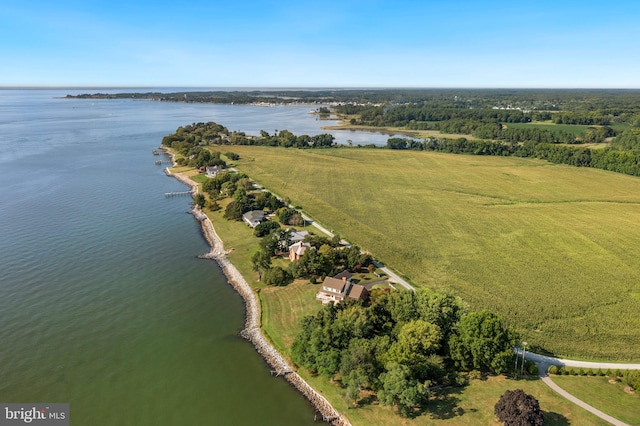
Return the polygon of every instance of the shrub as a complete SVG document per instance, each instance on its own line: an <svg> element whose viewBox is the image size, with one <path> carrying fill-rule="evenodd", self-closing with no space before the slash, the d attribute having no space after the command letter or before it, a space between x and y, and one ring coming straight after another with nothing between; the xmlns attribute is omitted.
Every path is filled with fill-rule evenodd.
<svg viewBox="0 0 640 426"><path fill-rule="evenodd" d="M528 375L538 375L538 369L536 365L533 361L526 361L525 365L525 369Z"/></svg>
<svg viewBox="0 0 640 426"><path fill-rule="evenodd" d="M233 160L239 160L240 158L239 154L231 152L226 152L225 155L228 159Z"/></svg>
<svg viewBox="0 0 640 426"><path fill-rule="evenodd" d="M494 413L502 423L509 426L524 425L539 426L543 425L543 415L538 402L536 398L531 395L527 394L521 389L512 390L507 390L500 398L494 408Z"/></svg>
<svg viewBox="0 0 640 426"><path fill-rule="evenodd" d="M554 365L550 365L552 366L549 366L547 373L548 371L548 375L549 374L557 375L559 371L558 367Z"/></svg>
<svg viewBox="0 0 640 426"><path fill-rule="evenodd" d="M479 371L477 370L473 370L469 372L468 375L469 380L480 380L482 377L482 373Z"/></svg>

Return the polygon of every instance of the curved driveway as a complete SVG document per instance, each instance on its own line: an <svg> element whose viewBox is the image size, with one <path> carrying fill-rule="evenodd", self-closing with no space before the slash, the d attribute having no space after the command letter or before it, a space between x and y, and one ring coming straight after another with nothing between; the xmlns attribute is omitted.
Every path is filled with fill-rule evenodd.
<svg viewBox="0 0 640 426"><path fill-rule="evenodd" d="M525 359L535 362L539 372L539 376L544 383L560 395L565 398L602 419L616 426L629 426L629 425L616 419L611 416L606 414L572 395L553 382L551 378L547 376L547 370L550 365L589 368L612 369L640 369L640 364L626 363L607 363L580 361L557 358L537 354L530 352L525 352ZM513 350L518 356L522 356L522 351L519 347Z"/></svg>

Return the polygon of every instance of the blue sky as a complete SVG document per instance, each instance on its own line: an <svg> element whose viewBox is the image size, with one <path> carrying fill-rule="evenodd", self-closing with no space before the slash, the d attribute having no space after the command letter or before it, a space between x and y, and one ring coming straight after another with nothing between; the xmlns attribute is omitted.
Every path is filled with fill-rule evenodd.
<svg viewBox="0 0 640 426"><path fill-rule="evenodd" d="M0 86L165 86L226 87L495 87L640 88L640 1L607 2L569 1L454 1L429 0L417 1L387 0L347 1L264 1L218 0L181 2L158 0L63 1L0 0Z"/></svg>

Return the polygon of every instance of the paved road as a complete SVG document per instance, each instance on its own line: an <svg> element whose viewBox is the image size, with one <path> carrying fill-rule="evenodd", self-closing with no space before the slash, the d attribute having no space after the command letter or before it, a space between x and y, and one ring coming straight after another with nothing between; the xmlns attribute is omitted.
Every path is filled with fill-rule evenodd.
<svg viewBox="0 0 640 426"><path fill-rule="evenodd" d="M415 288L391 270L380 263L374 260L375 267L377 267L389 276L389 281L399 284L409 290L415 291Z"/></svg>
<svg viewBox="0 0 640 426"><path fill-rule="evenodd" d="M640 364L624 363L615 363L593 362L571 360L541 355L530 352L525 352L525 358L536 363L539 371L539 375L543 382L553 390L565 398L613 425L620 426L630 426L610 416L593 407L562 389L549 378L547 374L547 370L550 365L588 368L613 369L640 369ZM518 356L522 356L522 351L519 347L513 350Z"/></svg>
<svg viewBox="0 0 640 426"><path fill-rule="evenodd" d="M604 413L592 406L577 398L564 390L552 381L550 377L548 377L546 372L549 365L542 362L535 362L539 369L539 376L544 383L563 397L611 424L617 426L631 426Z"/></svg>
<svg viewBox="0 0 640 426"><path fill-rule="evenodd" d="M526 352L524 357L528 360L543 364L547 366L551 365L587 368L603 369L640 370L640 364L628 363L617 363L597 362L581 361L558 358L536 354L531 352ZM523 351L519 348L514 349L515 353L521 356Z"/></svg>

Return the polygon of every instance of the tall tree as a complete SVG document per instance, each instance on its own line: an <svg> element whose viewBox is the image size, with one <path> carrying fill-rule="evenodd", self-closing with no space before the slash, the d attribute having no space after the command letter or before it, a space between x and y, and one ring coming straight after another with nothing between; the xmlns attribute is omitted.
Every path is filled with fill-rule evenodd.
<svg viewBox="0 0 640 426"><path fill-rule="evenodd" d="M440 341L441 333L439 327L423 320L415 320L404 324L401 328L396 342L392 344L388 352L385 357L387 361L405 365L415 370L425 363L428 357L436 352L440 345Z"/></svg>
<svg viewBox="0 0 640 426"><path fill-rule="evenodd" d="M258 282L262 279L263 272L271 268L271 255L267 252L263 250L258 250L260 251L255 252L252 258L253 270L258 272Z"/></svg>
<svg viewBox="0 0 640 426"><path fill-rule="evenodd" d="M378 398L383 405L396 405L400 414L407 417L417 406L427 401L429 395L428 384L421 383L411 377L411 370L407 366L400 364L390 364L387 369L387 372L381 374L380 379L382 388L378 393Z"/></svg>
<svg viewBox="0 0 640 426"><path fill-rule="evenodd" d="M453 334L449 341L450 355L456 366L464 370L478 370L484 372L490 372L499 373L507 371L508 367L513 364L514 349L518 336L510 329L504 325L501 317L490 311L484 310L480 312L473 312L463 317L458 324L457 333Z"/></svg>

